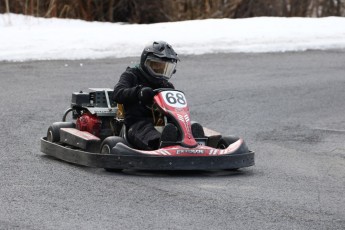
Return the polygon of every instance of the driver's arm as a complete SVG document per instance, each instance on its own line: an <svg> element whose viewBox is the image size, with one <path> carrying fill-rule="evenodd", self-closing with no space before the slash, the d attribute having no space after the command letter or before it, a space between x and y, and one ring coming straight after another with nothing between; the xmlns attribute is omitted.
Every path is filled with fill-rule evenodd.
<svg viewBox="0 0 345 230"><path fill-rule="evenodd" d="M134 76L125 72L121 76L119 82L115 85L114 90L113 96L113 100L118 103L123 104L134 103L138 102L138 92L141 88L142 87L135 82L137 82Z"/></svg>

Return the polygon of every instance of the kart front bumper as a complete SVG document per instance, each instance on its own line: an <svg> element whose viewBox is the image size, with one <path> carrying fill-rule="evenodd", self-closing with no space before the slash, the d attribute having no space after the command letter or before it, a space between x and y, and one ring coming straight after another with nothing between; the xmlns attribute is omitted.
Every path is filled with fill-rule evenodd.
<svg viewBox="0 0 345 230"><path fill-rule="evenodd" d="M237 154L231 154L219 156L193 156L189 157L163 156L157 156L137 155L133 156L129 155L113 154L105 154L93 153L71 148L57 143L48 142L44 136L41 140L41 152L61 160L75 164L84 166L111 169L125 169L148 170L211 170L234 169L242 168L252 166L255 164L254 157L254 152L250 151L245 153Z"/></svg>

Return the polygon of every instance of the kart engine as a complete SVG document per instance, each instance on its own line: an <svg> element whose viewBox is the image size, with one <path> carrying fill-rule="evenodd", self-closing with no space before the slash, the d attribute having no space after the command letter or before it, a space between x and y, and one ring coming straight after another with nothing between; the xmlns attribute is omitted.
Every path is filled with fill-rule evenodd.
<svg viewBox="0 0 345 230"><path fill-rule="evenodd" d="M101 119L99 119L97 115L91 115L93 114L86 112L88 113L84 113L76 119L76 128L81 131L86 131L98 137L100 136L101 127L102 123Z"/></svg>

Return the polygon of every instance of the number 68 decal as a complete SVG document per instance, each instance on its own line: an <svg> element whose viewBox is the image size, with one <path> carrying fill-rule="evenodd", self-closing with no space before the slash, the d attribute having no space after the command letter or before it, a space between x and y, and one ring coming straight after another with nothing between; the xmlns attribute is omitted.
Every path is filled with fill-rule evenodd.
<svg viewBox="0 0 345 230"><path fill-rule="evenodd" d="M186 107L187 105L186 99L183 93L178 91L163 91L162 94L163 98L165 103L172 107L181 108Z"/></svg>

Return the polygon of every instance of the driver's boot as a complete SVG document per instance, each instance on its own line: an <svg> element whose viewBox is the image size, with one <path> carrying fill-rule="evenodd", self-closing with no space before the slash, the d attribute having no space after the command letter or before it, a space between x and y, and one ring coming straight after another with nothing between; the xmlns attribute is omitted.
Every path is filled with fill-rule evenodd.
<svg viewBox="0 0 345 230"><path fill-rule="evenodd" d="M194 138L205 138L205 134L203 128L199 123L195 122L191 124L192 134Z"/></svg>
<svg viewBox="0 0 345 230"><path fill-rule="evenodd" d="M164 128L162 132L161 138L160 141L160 147L164 147L176 144L176 143L178 140L178 131L176 126L170 123L168 123Z"/></svg>

